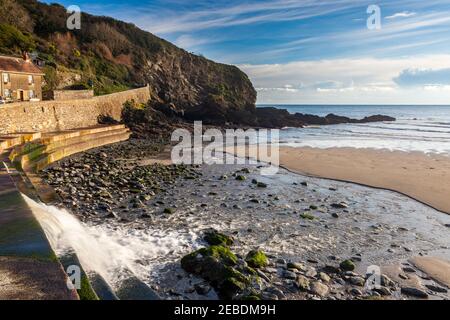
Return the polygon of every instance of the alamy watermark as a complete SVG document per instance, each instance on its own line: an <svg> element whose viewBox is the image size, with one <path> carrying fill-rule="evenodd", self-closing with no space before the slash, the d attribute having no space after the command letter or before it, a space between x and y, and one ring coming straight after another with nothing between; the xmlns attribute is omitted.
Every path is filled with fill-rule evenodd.
<svg viewBox="0 0 450 320"><path fill-rule="evenodd" d="M381 287L381 270L379 266L375 265L372 265L367 268L366 274L367 278L365 284L365 289L368 290L380 289Z"/></svg>
<svg viewBox="0 0 450 320"><path fill-rule="evenodd" d="M367 8L366 12L370 15L367 20L367 28L370 30L380 30L381 28L381 10L380 6L376 5L371 5Z"/></svg>
<svg viewBox="0 0 450 320"><path fill-rule="evenodd" d="M67 8L67 12L69 15L68 19L66 21L66 26L68 30L80 30L81 28L81 11L80 7L75 5L72 5Z"/></svg>
<svg viewBox="0 0 450 320"><path fill-rule="evenodd" d="M279 129L227 129L223 131L216 129L208 129L203 132L203 125L201 121L195 121L193 133L186 129L177 129L172 133L171 142L179 142L172 148L171 159L174 164L256 164L258 159L268 165L260 167L261 175L273 175L278 172L279 160Z"/></svg>
<svg viewBox="0 0 450 320"><path fill-rule="evenodd" d="M67 268L66 272L68 276L67 282L67 286L69 290L80 290L81 288L81 270L80 266L76 265L71 265Z"/></svg>

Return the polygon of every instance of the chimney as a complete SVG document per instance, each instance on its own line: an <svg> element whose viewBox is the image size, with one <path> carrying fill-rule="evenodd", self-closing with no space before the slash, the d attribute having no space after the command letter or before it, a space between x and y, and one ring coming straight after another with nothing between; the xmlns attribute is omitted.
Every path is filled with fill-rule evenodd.
<svg viewBox="0 0 450 320"><path fill-rule="evenodd" d="M23 56L23 60L26 62L31 62L31 59L28 52L24 51L22 55Z"/></svg>

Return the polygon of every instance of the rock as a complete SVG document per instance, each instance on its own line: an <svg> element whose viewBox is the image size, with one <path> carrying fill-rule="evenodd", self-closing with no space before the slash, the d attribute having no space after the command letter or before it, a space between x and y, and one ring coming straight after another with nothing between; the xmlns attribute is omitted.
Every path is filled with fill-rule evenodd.
<svg viewBox="0 0 450 320"><path fill-rule="evenodd" d="M257 182L257 187L260 188L267 188L267 184L266 184L262 182Z"/></svg>
<svg viewBox="0 0 450 320"><path fill-rule="evenodd" d="M391 287L395 286L394 280L393 282L389 277L384 274L383 273L380 277L381 284L382 286Z"/></svg>
<svg viewBox="0 0 450 320"><path fill-rule="evenodd" d="M295 269L301 271L305 270L305 266L300 263L294 262L288 262L287 264L287 268L290 269Z"/></svg>
<svg viewBox="0 0 450 320"><path fill-rule="evenodd" d="M237 175L235 179L239 181L243 181L246 180L246 177L242 175Z"/></svg>
<svg viewBox="0 0 450 320"><path fill-rule="evenodd" d="M383 286L376 288L375 288L372 290L384 296L388 296L392 294L392 293L389 288Z"/></svg>
<svg viewBox="0 0 450 320"><path fill-rule="evenodd" d="M341 202L339 203L335 203L331 204L331 207L338 209L344 209L348 208L348 204L345 203L345 202Z"/></svg>
<svg viewBox="0 0 450 320"><path fill-rule="evenodd" d="M194 287L195 291L200 295L206 295L211 289L211 287L207 284L196 284Z"/></svg>
<svg viewBox="0 0 450 320"><path fill-rule="evenodd" d="M284 299L286 298L284 292L279 289L275 287L270 287L266 289L266 291L276 295L278 298L279 299Z"/></svg>
<svg viewBox="0 0 450 320"><path fill-rule="evenodd" d="M165 208L163 211L163 213L168 214L172 214L176 211L172 208Z"/></svg>
<svg viewBox="0 0 450 320"><path fill-rule="evenodd" d="M360 290L356 288L351 288L349 292L354 296L361 296L363 294Z"/></svg>
<svg viewBox="0 0 450 320"><path fill-rule="evenodd" d="M331 213L332 217L337 218L339 218L339 214L337 213L332 213L332 215Z"/></svg>
<svg viewBox="0 0 450 320"><path fill-rule="evenodd" d="M263 268L267 266L268 264L268 260L266 256L263 251L259 250L251 250L247 255L245 259L249 266L253 268Z"/></svg>
<svg viewBox="0 0 450 320"><path fill-rule="evenodd" d="M269 292L263 292L261 295L261 299L264 300L278 300L278 296L276 294Z"/></svg>
<svg viewBox="0 0 450 320"><path fill-rule="evenodd" d="M305 182L301 182L301 185L304 186L308 186L308 183L304 181Z"/></svg>
<svg viewBox="0 0 450 320"><path fill-rule="evenodd" d="M295 282L295 286L300 290L302 291L306 291L309 290L310 284L310 283L309 279L302 275L298 275Z"/></svg>
<svg viewBox="0 0 450 320"><path fill-rule="evenodd" d="M429 284L424 285L430 290L438 293L447 293L448 291L447 289L442 287Z"/></svg>
<svg viewBox="0 0 450 320"><path fill-rule="evenodd" d="M323 269L324 272L336 274L341 272L340 268L337 267L332 265L326 265Z"/></svg>
<svg viewBox="0 0 450 320"><path fill-rule="evenodd" d="M340 263L340 268L345 271L353 271L355 268L355 264L350 260L345 260Z"/></svg>
<svg viewBox="0 0 450 320"><path fill-rule="evenodd" d="M306 276L312 278L314 278L317 274L317 273L316 269L312 267L308 267L305 273Z"/></svg>
<svg viewBox="0 0 450 320"><path fill-rule="evenodd" d="M310 208L312 210L316 210L319 208L315 205L310 205L309 209Z"/></svg>
<svg viewBox="0 0 450 320"><path fill-rule="evenodd" d="M207 248L202 248L187 255L181 259L181 267L187 272L195 274L206 280L216 288L220 296L225 299L230 299L240 292L242 292L250 283L250 278L234 268L238 261L237 257L231 251L228 247L222 246L211 246Z"/></svg>
<svg viewBox="0 0 450 320"><path fill-rule="evenodd" d="M308 220L313 220L316 218L313 215L306 212L301 214L300 213L300 217L303 219Z"/></svg>
<svg viewBox="0 0 450 320"><path fill-rule="evenodd" d="M265 272L273 274L275 274L279 271L275 268L269 267L266 267L265 270Z"/></svg>
<svg viewBox="0 0 450 320"><path fill-rule="evenodd" d="M331 279L330 276L329 276L325 273L324 272L320 272L319 274L319 278L324 282L328 283Z"/></svg>
<svg viewBox="0 0 450 320"><path fill-rule="evenodd" d="M328 286L318 281L314 281L310 286L310 291L311 293L319 296L322 297L326 296L329 290Z"/></svg>
<svg viewBox="0 0 450 320"><path fill-rule="evenodd" d="M414 273L416 272L414 268L410 267L403 267L403 271L409 273Z"/></svg>
<svg viewBox="0 0 450 320"><path fill-rule="evenodd" d="M232 246L234 242L234 239L230 236L228 236L219 232L215 230L209 230L205 232L204 239L209 245L217 245Z"/></svg>
<svg viewBox="0 0 450 320"><path fill-rule="evenodd" d="M422 290L417 288L411 287L402 287L401 289L401 293L406 295L415 297L420 298L424 298L422 299L428 298L428 294Z"/></svg>
<svg viewBox="0 0 450 320"><path fill-rule="evenodd" d="M264 272L259 269L256 269L257 274L263 279L268 282L272 281L271 280Z"/></svg>
<svg viewBox="0 0 450 320"><path fill-rule="evenodd" d="M353 277L349 277L348 281L352 284L358 286L362 286L360 287L364 286L365 282L365 279L363 277L357 276L351 276Z"/></svg>
<svg viewBox="0 0 450 320"><path fill-rule="evenodd" d="M297 277L296 273L292 271L286 270L283 273L283 277L287 279L295 280Z"/></svg>

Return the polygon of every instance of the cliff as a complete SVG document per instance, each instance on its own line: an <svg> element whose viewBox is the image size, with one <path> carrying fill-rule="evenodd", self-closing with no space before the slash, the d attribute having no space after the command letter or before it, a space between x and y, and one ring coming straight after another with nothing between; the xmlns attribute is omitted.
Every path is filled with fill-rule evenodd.
<svg viewBox="0 0 450 320"><path fill-rule="evenodd" d="M156 103L176 106L177 111L184 113L187 118L211 119L211 123L221 123L241 119L241 112L250 113L255 109L256 93L247 75L234 66L216 63L201 56L192 54L148 32L141 30L134 25L106 17L98 17L83 13L81 30L67 31L66 26L67 15L65 7L55 4L49 5L33 0L0 0L0 54L20 54L22 50L39 52L39 58L45 61L46 89L67 88L89 88L93 86L96 94L105 94L142 86L148 83L151 89L152 100ZM13 16L7 12L20 12Z"/></svg>
<svg viewBox="0 0 450 320"><path fill-rule="evenodd" d="M357 120L331 115L324 117L298 114L292 115L286 111L273 108L255 108L256 92L246 74L234 66L217 63L179 48L164 40L131 24L106 17L99 17L82 13L81 30L67 31L66 22L69 15L63 6L56 4L47 5L34 0L0 0L0 54L17 55L24 51L36 52L37 58L45 62L45 89L94 89L97 96L149 85L150 91L150 100L149 107L170 116L175 116L184 120L200 120L209 125L272 127L276 128L288 126L299 127L308 124L330 124L359 121L366 122L395 120L392 118L380 116Z"/></svg>

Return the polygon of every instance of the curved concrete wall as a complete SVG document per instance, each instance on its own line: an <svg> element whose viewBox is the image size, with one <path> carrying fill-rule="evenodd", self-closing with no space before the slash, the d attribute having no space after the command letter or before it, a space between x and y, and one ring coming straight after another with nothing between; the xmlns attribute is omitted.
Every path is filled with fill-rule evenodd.
<svg viewBox="0 0 450 320"><path fill-rule="evenodd" d="M35 131L46 132L88 127L98 124L98 117L102 115L110 116L119 121L124 103L129 100L134 100L139 103L146 103L150 98L150 90L148 86L142 88L86 99L59 101L26 102L0 105L0 134Z"/></svg>

